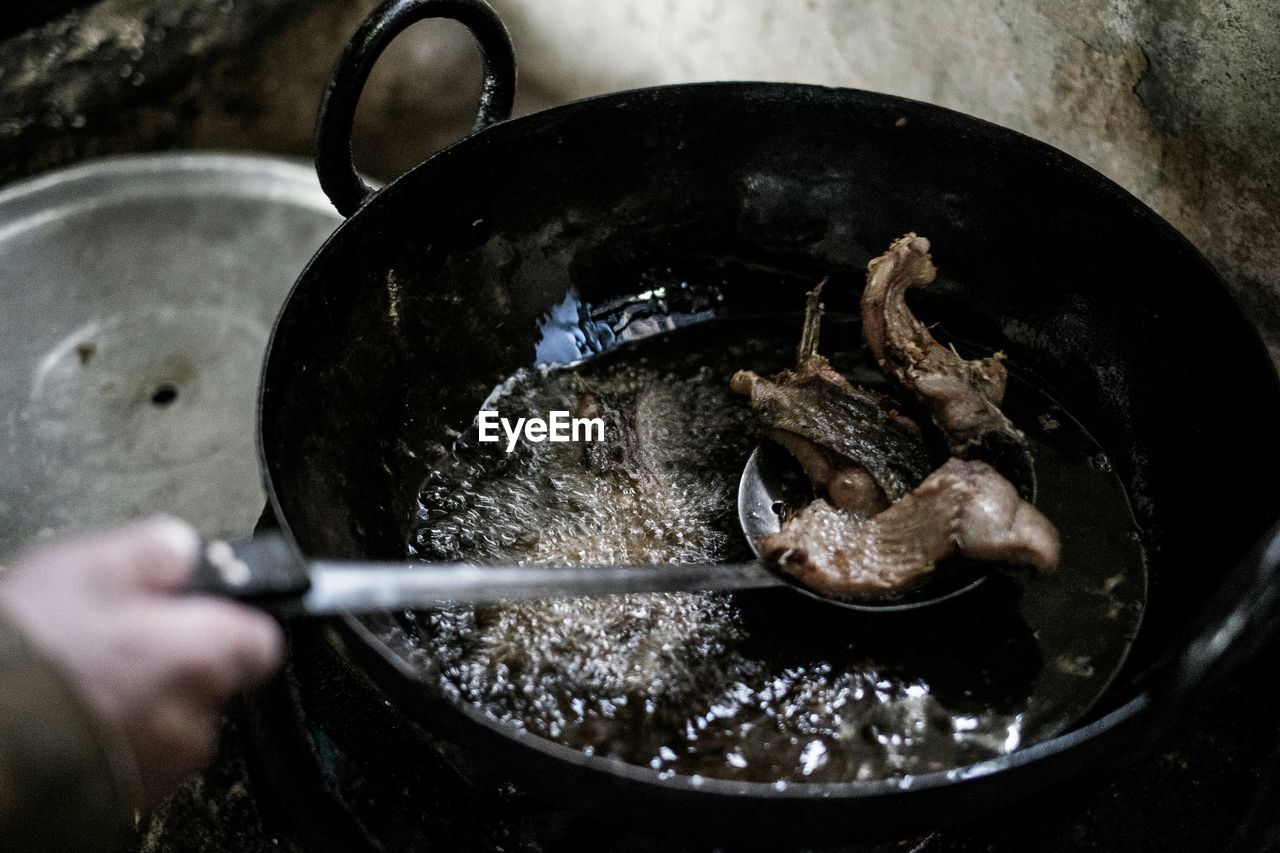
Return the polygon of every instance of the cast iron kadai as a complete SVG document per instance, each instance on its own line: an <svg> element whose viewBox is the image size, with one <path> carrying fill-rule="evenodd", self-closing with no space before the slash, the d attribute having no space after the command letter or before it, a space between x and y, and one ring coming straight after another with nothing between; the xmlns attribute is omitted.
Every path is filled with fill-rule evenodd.
<svg viewBox="0 0 1280 853"><path fill-rule="evenodd" d="M1145 620L1122 675L1088 717L1057 737L991 761L910 779L787 786L667 777L521 733L436 694L375 632L390 617L341 615L333 629L372 685L422 728L459 745L472 767L541 795L648 830L734 841L813 844L919 832L989 815L1064 781L1102 778L1149 745L1214 678L1264 642L1277 624L1280 494L1245 486L1280 469L1280 386L1265 347L1212 268L1184 238L1124 190L1062 152L1012 131L926 103L856 90L755 82L668 86L608 95L509 120L516 71L508 35L493 11L480 0L391 0L370 14L342 55L324 95L317 130L317 168L323 188L347 219L302 272L276 323L261 381L258 437L270 509L290 547L313 558L401 560L427 449L471 422L476 401L517 369L534 363L541 323L553 307L577 303L581 312L639 293L653 269L670 269L717 284L717 315L790 313L803 302L803 288L720 275L728 258L748 268L800 271L806 283L830 274L856 280L867 261L903 232L918 231L946 253L943 282L919 304L923 313L948 317L948 333L1002 351L1086 424L1126 485L1148 553L1150 585ZM471 29L485 57L484 85L474 133L375 192L362 183L351 161L350 130L360 90L382 49L406 26L432 16L456 19ZM404 750L427 749L408 735Z"/></svg>

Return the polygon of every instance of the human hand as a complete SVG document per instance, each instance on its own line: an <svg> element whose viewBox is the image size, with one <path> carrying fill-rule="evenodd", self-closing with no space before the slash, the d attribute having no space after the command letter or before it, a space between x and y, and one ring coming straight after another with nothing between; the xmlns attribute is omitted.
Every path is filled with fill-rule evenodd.
<svg viewBox="0 0 1280 853"><path fill-rule="evenodd" d="M106 727L121 738L133 756L140 785L138 805L144 808L157 804L184 778L204 765L212 751L222 707L231 696L264 680L278 666L284 650L279 626L266 614L229 600L181 594L195 564L199 540L194 530L182 521L161 517L35 549L17 560L12 569L0 578L0 607L40 652L61 666Z"/></svg>

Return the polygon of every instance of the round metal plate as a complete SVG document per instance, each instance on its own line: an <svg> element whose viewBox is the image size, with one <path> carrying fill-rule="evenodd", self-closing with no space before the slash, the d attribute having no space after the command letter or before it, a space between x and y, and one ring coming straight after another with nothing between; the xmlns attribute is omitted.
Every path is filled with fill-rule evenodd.
<svg viewBox="0 0 1280 853"><path fill-rule="evenodd" d="M0 536L0 560L35 539L162 510L189 519L207 536L250 532L265 500L255 450L255 402L261 362L275 314L297 274L328 234L342 221L324 196L311 169L299 163L255 156L187 153L110 158L63 170L0 189Z"/></svg>

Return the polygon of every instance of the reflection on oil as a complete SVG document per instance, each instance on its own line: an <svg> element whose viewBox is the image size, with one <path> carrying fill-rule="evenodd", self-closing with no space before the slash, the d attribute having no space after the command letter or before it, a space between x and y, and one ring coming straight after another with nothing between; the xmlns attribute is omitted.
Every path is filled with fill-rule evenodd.
<svg viewBox="0 0 1280 853"><path fill-rule="evenodd" d="M536 345L535 360L538 365L569 363L603 351L613 345L615 336L608 324L592 320L590 316L590 307L581 303L573 289L567 292L563 301L551 308L538 324L540 338Z"/></svg>
<svg viewBox="0 0 1280 853"><path fill-rule="evenodd" d="M568 364L605 351L620 343L641 339L711 319L714 306L723 299L717 290L704 286L695 287L684 281L659 284L632 297L617 299L598 307L582 301L576 289L571 287L561 302L551 308L538 323L539 338L535 350L535 365Z"/></svg>

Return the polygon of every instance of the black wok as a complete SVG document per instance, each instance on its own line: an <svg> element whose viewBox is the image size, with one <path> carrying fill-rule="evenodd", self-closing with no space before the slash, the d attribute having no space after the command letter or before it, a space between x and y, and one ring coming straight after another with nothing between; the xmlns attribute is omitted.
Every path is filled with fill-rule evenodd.
<svg viewBox="0 0 1280 853"><path fill-rule="evenodd" d="M935 106L862 91L754 83L675 86L619 93L508 121L515 66L503 26L479 0L392 0L370 15L339 62L322 104L316 160L323 187L347 219L301 274L277 321L261 381L260 445L271 510L286 536L307 556L400 558L429 450L469 423L493 385L534 360L540 320L573 289L582 305L600 306L643 290L656 271L715 287L722 316L794 311L807 284L827 274L857 281L868 259L909 229L932 239L946 280L920 304L921 314L947 316L949 334L1001 350L1081 419L1106 450L1128 490L1149 556L1150 588L1145 620L1123 675L1089 716L1064 734L994 761L911 780L787 787L668 777L521 734L436 694L377 637L378 619L343 618L338 627L370 681L422 727L465 747L467 760L536 793L659 830L734 839L812 842L919 831L1002 809L1059 781L1107 770L1141 750L1215 674L1259 641L1275 615L1280 539L1262 538L1280 511L1280 494L1247 487L1260 473L1279 470L1280 384L1259 337L1208 263L1173 229L1122 189L1063 153L1017 133ZM359 90L383 46L410 22L440 15L465 22L486 54L486 86L475 133L375 192L363 187L351 164L349 132Z"/></svg>

